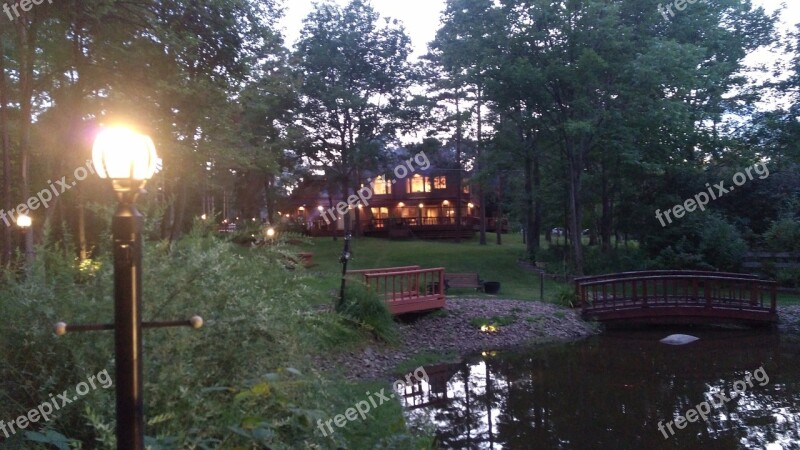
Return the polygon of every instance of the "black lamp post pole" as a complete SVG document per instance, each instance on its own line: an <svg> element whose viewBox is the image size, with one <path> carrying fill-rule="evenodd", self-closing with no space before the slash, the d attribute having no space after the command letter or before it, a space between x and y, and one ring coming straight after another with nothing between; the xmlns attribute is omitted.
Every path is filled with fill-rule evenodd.
<svg viewBox="0 0 800 450"><path fill-rule="evenodd" d="M112 222L114 249L115 338L116 376L117 450L144 450L144 444L142 341L141 296L142 243L141 234L143 220L134 203L135 194L120 194L120 202Z"/></svg>
<svg viewBox="0 0 800 450"><path fill-rule="evenodd" d="M343 252L340 261L342 265L342 275L339 299L338 300L338 307L341 308L344 304L346 282L347 268L348 262L350 258L350 244L352 237L351 233L349 231L345 231L345 235L344 240L345 240Z"/></svg>

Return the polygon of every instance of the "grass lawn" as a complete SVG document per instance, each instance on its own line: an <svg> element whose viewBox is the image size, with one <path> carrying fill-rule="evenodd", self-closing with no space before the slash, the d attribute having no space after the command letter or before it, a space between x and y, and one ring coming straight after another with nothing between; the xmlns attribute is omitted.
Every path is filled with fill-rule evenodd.
<svg viewBox="0 0 800 450"><path fill-rule="evenodd" d="M483 281L500 281L501 289L497 297L526 300L540 300L540 282L539 275L523 270L516 261L524 255L524 246L520 234L503 235L503 246L494 244L494 235L488 236L491 240L487 246L479 245L477 238L460 244L449 242L411 240L398 241L374 238L354 238L351 242L351 258L348 269L418 265L424 268L443 267L449 272L477 272ZM308 270L318 275L316 281L320 287L329 291L339 289L341 266L339 262L344 243L342 237L335 241L329 237L312 239L299 246L300 250L314 253L314 261L317 265ZM569 285L545 279L544 301L553 302L557 293ZM472 295L494 297L468 289L450 289L447 295L458 296Z"/></svg>
<svg viewBox="0 0 800 450"><path fill-rule="evenodd" d="M496 297L522 300L540 300L540 283L538 275L524 270L517 263L518 259L524 256L524 245L520 234L503 234L503 245L495 245L493 234L487 236L489 243L485 246L479 245L477 238L457 244L450 242L411 240L394 240L360 237L354 237L351 243L352 258L347 268L352 270L379 267L418 265L424 268L443 267L449 272L477 272L484 281L499 281L502 288ZM341 266L339 262L344 243L341 237L335 241L330 237L312 238L292 250L312 252L315 266L307 270L317 275L313 282L320 288L337 296L340 282ZM544 301L554 303L559 290L571 288L571 284L545 279ZM793 294L782 294L778 293L778 305L800 305L800 296ZM468 289L450 289L447 295L454 296L474 295L480 297L495 297ZM549 244L543 239L542 243L545 247Z"/></svg>

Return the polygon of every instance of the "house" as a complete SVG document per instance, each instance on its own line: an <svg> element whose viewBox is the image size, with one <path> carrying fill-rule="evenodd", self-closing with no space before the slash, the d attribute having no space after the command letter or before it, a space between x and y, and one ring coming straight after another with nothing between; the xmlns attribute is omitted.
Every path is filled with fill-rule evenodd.
<svg viewBox="0 0 800 450"><path fill-rule="evenodd" d="M353 192L344 197L322 177L309 179L291 194L289 202L296 220L305 224L309 233L313 235L325 235L342 234L344 230L344 221L341 212L350 215L353 231L366 236L399 238L414 237L425 239L453 239L458 234L462 238L471 238L479 228L481 206L469 183L468 175L463 175L462 188L458 190L457 171L452 169L439 169L431 167L424 170L417 170L402 180L381 174L367 179L360 192L365 193L367 188L372 195L364 195L365 202L360 200L356 206L338 211L336 206L352 198ZM456 208L461 208L461 223L459 227L456 221ZM494 219L487 218L487 229L494 231Z"/></svg>

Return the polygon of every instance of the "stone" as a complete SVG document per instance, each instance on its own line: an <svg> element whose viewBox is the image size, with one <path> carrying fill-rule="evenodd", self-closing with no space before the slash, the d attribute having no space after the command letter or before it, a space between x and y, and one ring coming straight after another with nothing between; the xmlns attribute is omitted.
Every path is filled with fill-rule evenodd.
<svg viewBox="0 0 800 450"><path fill-rule="evenodd" d="M699 340L699 338L690 335L680 334L675 334L668 336L659 342L670 345L685 345Z"/></svg>

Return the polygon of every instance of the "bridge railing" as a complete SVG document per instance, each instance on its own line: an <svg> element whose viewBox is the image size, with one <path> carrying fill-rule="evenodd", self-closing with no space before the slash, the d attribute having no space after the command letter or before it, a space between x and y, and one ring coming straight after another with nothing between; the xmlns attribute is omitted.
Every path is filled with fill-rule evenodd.
<svg viewBox="0 0 800 450"><path fill-rule="evenodd" d="M579 277L573 280L577 283L615 279L634 278L653 276L667 276L671 275L682 276L687 276L691 275L698 276L705 276L731 278L763 279L757 275L733 273L729 272L705 271L669 270L651 270L647 271L636 271Z"/></svg>
<svg viewBox="0 0 800 450"><path fill-rule="evenodd" d="M397 314L441 308L445 306L444 281L444 268L433 268L429 269L405 270L392 272L364 273L365 282L369 288L383 299L392 313Z"/></svg>
<svg viewBox="0 0 800 450"><path fill-rule="evenodd" d="M697 307L776 312L777 286L775 282L761 279L755 276L716 272L680 271L648 271L580 278L576 280L576 293L584 311L610 310L655 307Z"/></svg>
<svg viewBox="0 0 800 450"><path fill-rule="evenodd" d="M414 265L410 266L403 266L383 268L361 269L355 270L351 270L347 271L346 275L351 276L357 276L369 274L387 273L394 272L401 272L413 270L418 270L422 268L418 265Z"/></svg>

